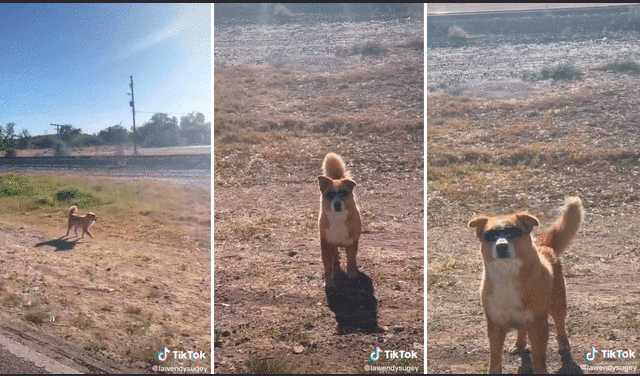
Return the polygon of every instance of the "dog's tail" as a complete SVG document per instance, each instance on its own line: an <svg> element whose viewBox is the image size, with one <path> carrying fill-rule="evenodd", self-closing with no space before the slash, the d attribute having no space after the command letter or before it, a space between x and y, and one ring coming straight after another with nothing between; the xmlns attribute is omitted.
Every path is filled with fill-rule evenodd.
<svg viewBox="0 0 640 376"><path fill-rule="evenodd" d="M570 244L580 229L584 214L582 204L580 198L576 197L568 197L562 215L552 227L544 234L538 238L537 242L539 246L547 246L552 248L556 255L560 255Z"/></svg>
<svg viewBox="0 0 640 376"><path fill-rule="evenodd" d="M67 216L71 217L77 210L77 207L74 205L69 208L69 215Z"/></svg>
<svg viewBox="0 0 640 376"><path fill-rule="evenodd" d="M349 173L344 162L340 156L334 153L328 153L325 158L322 166L324 175L332 179L340 179L349 177Z"/></svg>

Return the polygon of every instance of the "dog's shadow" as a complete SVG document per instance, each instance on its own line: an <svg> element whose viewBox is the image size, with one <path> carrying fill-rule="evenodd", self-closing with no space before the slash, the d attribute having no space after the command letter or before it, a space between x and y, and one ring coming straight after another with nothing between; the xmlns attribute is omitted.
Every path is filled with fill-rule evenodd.
<svg viewBox="0 0 640 376"><path fill-rule="evenodd" d="M55 248L55 251L69 251L73 249L81 238L76 239L71 241L70 238L65 235L59 238L35 244L34 247L50 246Z"/></svg>
<svg viewBox="0 0 640 376"><path fill-rule="evenodd" d="M334 287L329 288L325 287L325 291L327 298L329 308L335 315L338 326L338 334L344 334L358 332L373 333L382 331L378 326L377 313L377 300L374 295L374 291L371 279L366 275L358 271L356 277L350 278L342 271L337 271L334 275Z"/></svg>

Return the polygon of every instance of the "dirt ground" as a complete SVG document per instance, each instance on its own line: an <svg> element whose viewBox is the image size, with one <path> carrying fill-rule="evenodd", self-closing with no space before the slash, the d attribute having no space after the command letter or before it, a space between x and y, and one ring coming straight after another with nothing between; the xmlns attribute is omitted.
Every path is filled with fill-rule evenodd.
<svg viewBox="0 0 640 376"><path fill-rule="evenodd" d="M131 189L145 199L131 201L134 211L109 204L96 211L99 219L92 228L93 238L66 238L65 210L44 209L37 217L30 211L4 215L0 222L0 263L2 267L0 294L2 333L62 362L69 359L85 368L87 372L103 373L152 372L152 366L161 364L155 355L166 347L172 350L202 350L208 355L206 360L169 360L161 365L177 365L210 367L211 330L210 325L210 237L211 219L209 189L192 188L187 191L181 186L152 181L117 181L85 176L80 178L106 190ZM71 177L57 176L61 179L78 180L77 176ZM172 202L166 203L166 196L172 197Z"/></svg>
<svg viewBox="0 0 640 376"><path fill-rule="evenodd" d="M254 26L216 30L214 197L215 244L214 277L214 369L216 373L276 372L311 373L365 373L368 366L412 366L422 373L424 363L423 194L423 52L397 46L423 36L422 22L406 23L391 21L387 23L338 23L286 26L301 29L301 38L282 45ZM360 277L352 282L341 278L336 292L325 293L317 223L320 197L317 176L321 174L322 158L331 150L342 155L358 185L354 190L361 209L364 229L358 254ZM390 52L382 57L341 56L339 69L302 69L282 51L274 61L254 65L251 60L231 62L223 58L237 52L244 57L251 40L292 50L307 46L314 49L325 35L345 45L366 40L373 32ZM413 359L381 359L375 364L368 359L378 346L382 351L405 351ZM359 30L360 34L348 34L351 40L341 40L338 30Z"/></svg>
<svg viewBox="0 0 640 376"><path fill-rule="evenodd" d="M603 70L602 65L617 59L638 60L637 34L614 33L601 40L539 43L516 43L506 37L496 38L506 43L491 42L491 37L454 47L428 48L427 147L427 345L429 373L484 373L489 367L489 347L479 290L482 272L478 241L466 223L475 215L508 213L526 209L541 220L541 228L534 231L536 236L550 226L557 217L566 196L580 196L585 207L585 220L578 236L563 258L568 304L567 329L574 359L581 366L612 366L590 372L635 373L613 368L623 366L640 367L640 290L637 277L640 270L639 210L640 134L637 129L639 76ZM559 62L573 62L585 75L577 81L531 80L526 77ZM515 344L515 332L510 332L505 343L503 373L515 373L520 361L505 351ZM547 359L548 370L555 373L560 367L555 330L551 329ZM635 359L605 359L602 350L635 351ZM592 363L586 362L585 356L594 347L601 353Z"/></svg>

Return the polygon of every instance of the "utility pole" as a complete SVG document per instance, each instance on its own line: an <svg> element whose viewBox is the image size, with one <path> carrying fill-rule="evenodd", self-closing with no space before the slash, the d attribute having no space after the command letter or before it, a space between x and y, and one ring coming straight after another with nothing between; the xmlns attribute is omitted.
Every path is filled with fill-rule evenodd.
<svg viewBox="0 0 640 376"><path fill-rule="evenodd" d="M130 106L132 107L133 121L133 131L134 151L134 155L137 155L137 147L136 140L137 136L135 122L135 108L134 104L133 85L133 81L132 74L130 77L131 81L130 85L131 89L131 94L130 92L131 97Z"/></svg>
<svg viewBox="0 0 640 376"><path fill-rule="evenodd" d="M54 124L49 124L52 126L56 127L56 130L57 138L60 139L60 128L64 125Z"/></svg>

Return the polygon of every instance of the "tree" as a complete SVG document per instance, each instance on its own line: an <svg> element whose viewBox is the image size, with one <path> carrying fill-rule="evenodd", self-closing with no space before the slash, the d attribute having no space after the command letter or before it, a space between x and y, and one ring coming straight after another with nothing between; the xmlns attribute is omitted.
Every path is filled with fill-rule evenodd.
<svg viewBox="0 0 640 376"><path fill-rule="evenodd" d="M15 123L11 122L6 125L5 130L5 134L4 136L6 144L7 149L13 149L15 146L15 141L16 137L15 132Z"/></svg>
<svg viewBox="0 0 640 376"><path fill-rule="evenodd" d="M125 143L129 138L129 131L120 125L115 125L100 131L98 135L104 144L116 145Z"/></svg>
<svg viewBox="0 0 640 376"><path fill-rule="evenodd" d="M59 127L59 136L61 140L65 141L69 141L75 137L81 134L81 129L79 128L74 128L72 125L66 124Z"/></svg>
<svg viewBox="0 0 640 376"><path fill-rule="evenodd" d="M211 136L211 123L205 123L205 116L200 112L192 112L185 116L181 117L180 126L180 135L184 144L191 145L206 145L210 144Z"/></svg>
<svg viewBox="0 0 640 376"><path fill-rule="evenodd" d="M152 147L175 146L179 145L179 131L177 117L170 117L165 113L157 113L152 116L149 122L145 123L143 126L137 129L138 139L143 147Z"/></svg>
<svg viewBox="0 0 640 376"><path fill-rule="evenodd" d="M16 155L15 146L15 137L16 139L15 130L15 123L10 122L3 128L0 124L0 151L4 151L5 157L11 157Z"/></svg>
<svg viewBox="0 0 640 376"><path fill-rule="evenodd" d="M7 144L5 136L5 131L1 124L0 126L0 151L5 151L7 148Z"/></svg>
<svg viewBox="0 0 640 376"><path fill-rule="evenodd" d="M27 129L23 129L20 133L19 135L18 142L18 149L26 149L30 147L32 138Z"/></svg>

